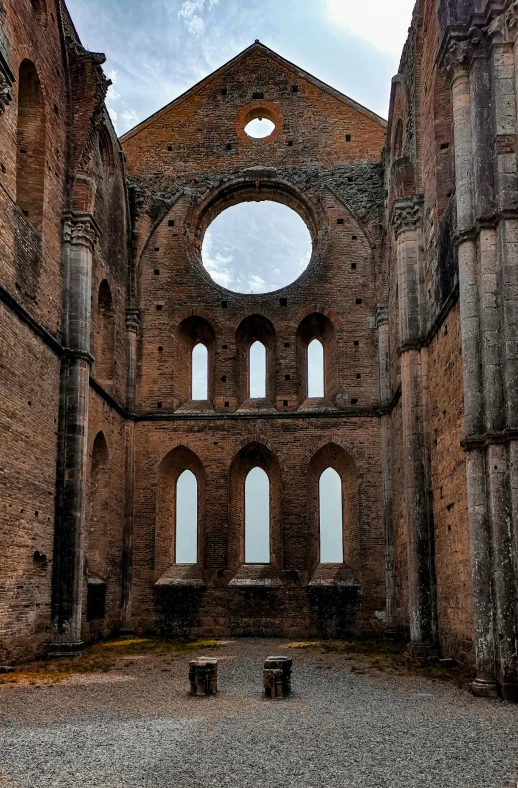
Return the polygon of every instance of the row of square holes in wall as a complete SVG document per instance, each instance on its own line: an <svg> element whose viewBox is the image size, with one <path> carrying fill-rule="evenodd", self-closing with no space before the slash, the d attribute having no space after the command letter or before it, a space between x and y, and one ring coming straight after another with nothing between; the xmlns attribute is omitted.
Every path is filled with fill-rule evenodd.
<svg viewBox="0 0 518 788"><path fill-rule="evenodd" d="M349 144L352 140L352 134L345 134L345 141ZM226 143L226 151L231 151L233 148L232 143ZM294 140L287 140L287 147L294 147ZM167 149L168 152L173 152L173 146L168 144ZM352 182L353 178L348 178L348 182Z"/></svg>
<svg viewBox="0 0 518 788"><path fill-rule="evenodd" d="M288 307L288 298L280 298L279 303L281 307ZM228 309L228 301L221 301L221 309ZM357 306L358 305L363 305L363 298L356 298L355 302ZM159 303L155 305L157 311L161 311L163 308L163 304ZM159 275L160 272L158 268L154 270L155 275Z"/></svg>

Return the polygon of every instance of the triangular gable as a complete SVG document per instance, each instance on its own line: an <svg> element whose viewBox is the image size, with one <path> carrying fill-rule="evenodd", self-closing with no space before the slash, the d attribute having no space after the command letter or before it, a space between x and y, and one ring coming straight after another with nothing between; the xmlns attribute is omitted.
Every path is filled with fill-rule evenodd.
<svg viewBox="0 0 518 788"><path fill-rule="evenodd" d="M271 59L277 61L280 65L289 70L295 75L305 80L379 124L382 128L386 128L387 122L383 118L334 88L287 60L265 45L257 41L232 59L165 106L124 134L120 139L121 143L126 142L145 128L158 118L194 95L212 81L218 79L227 71L234 67L239 61L243 60L256 50L262 51Z"/></svg>

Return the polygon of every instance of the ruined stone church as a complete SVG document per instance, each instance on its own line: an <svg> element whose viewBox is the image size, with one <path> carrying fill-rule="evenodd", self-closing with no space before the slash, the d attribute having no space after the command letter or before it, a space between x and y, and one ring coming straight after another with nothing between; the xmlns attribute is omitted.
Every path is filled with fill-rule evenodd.
<svg viewBox="0 0 518 788"><path fill-rule="evenodd" d="M0 665L40 655L79 653L87 642L121 631L220 636L261 635L306 638L369 636L406 638L410 656L451 656L473 671L475 694L517 700L518 457L518 3L511 0L418 0L398 73L393 79L388 122L258 42L118 140L105 107L104 55L83 48L63 0L0 0ZM231 292L215 282L202 265L201 246L209 224L231 205L268 199L298 212L312 236L312 256L307 269L293 284L275 292L258 295ZM246 479L258 467L267 475L269 561L253 564L246 558ZM322 561L319 482L329 467L341 477L342 549L336 562ZM196 555L189 563L177 560L178 479L188 470L196 479ZM324 353L324 396L312 397L308 389L308 346L317 339ZM250 347L259 341L266 352L265 397L250 396ZM193 398L192 354L200 345L207 350L207 396ZM249 137L244 128L257 118L268 118L276 128L264 139Z"/></svg>

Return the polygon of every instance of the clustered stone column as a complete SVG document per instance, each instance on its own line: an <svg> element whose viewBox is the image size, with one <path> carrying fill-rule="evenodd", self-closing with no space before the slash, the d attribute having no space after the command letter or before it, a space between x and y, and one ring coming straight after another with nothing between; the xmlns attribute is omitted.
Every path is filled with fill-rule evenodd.
<svg viewBox="0 0 518 788"><path fill-rule="evenodd" d="M98 234L98 227L92 215L87 213L71 212L64 215L63 239L65 294L63 336L65 351L61 368L60 412L60 444L57 491L52 604L52 641L49 652L55 656L82 651L81 624L83 565L83 539L85 515L85 492L87 477L88 416L90 373L93 359L90 354L92 269L92 257Z"/></svg>
<svg viewBox="0 0 518 788"><path fill-rule="evenodd" d="M425 314L422 283L422 202L418 197L395 201L392 222L397 244L397 270L399 301L403 443L405 451L403 460L407 535L410 638L407 649L409 656L428 657L436 653L436 610L433 568L433 521L430 492L429 452L426 445L427 407L427 374L426 351L422 338L425 327Z"/></svg>
<svg viewBox="0 0 518 788"><path fill-rule="evenodd" d="M216 695L218 690L217 684L218 670L218 660L214 658L201 657L191 660L189 663L190 694L194 696L201 696Z"/></svg>
<svg viewBox="0 0 518 788"><path fill-rule="evenodd" d="M284 656L268 656L264 662L263 677L263 681L265 692L265 696L274 699L281 699L291 695L291 675L293 662L291 658Z"/></svg>
<svg viewBox="0 0 518 788"><path fill-rule="evenodd" d="M442 45L441 62L451 81L453 108L456 176L457 229L464 385L465 441L474 607L477 677L472 686L475 694L494 697L498 691L511 701L518 698L516 651L516 591L518 576L518 453L516 444L518 421L518 297L517 124L516 84L518 79L516 3L512 3L504 13L498 12L487 27L452 32Z"/></svg>

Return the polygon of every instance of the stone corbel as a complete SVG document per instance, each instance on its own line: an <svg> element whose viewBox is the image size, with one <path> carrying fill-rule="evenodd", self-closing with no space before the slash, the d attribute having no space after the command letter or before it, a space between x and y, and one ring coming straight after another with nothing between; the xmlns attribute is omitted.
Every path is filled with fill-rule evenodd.
<svg viewBox="0 0 518 788"><path fill-rule="evenodd" d="M397 201L394 205L392 213L392 225L396 238L402 233L409 231L414 231L422 225L422 199L411 198L411 199Z"/></svg>
<svg viewBox="0 0 518 788"><path fill-rule="evenodd" d="M140 310L136 309L130 309L126 311L126 329L128 333L138 334L140 322L141 315Z"/></svg>
<svg viewBox="0 0 518 788"><path fill-rule="evenodd" d="M91 251L93 251L100 235L100 228L93 216L89 213L69 212L63 215L63 241L68 244L87 247Z"/></svg>

